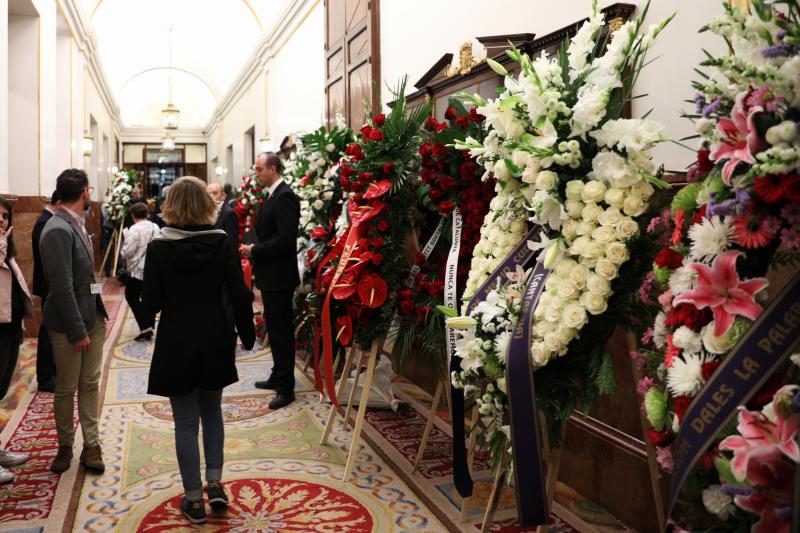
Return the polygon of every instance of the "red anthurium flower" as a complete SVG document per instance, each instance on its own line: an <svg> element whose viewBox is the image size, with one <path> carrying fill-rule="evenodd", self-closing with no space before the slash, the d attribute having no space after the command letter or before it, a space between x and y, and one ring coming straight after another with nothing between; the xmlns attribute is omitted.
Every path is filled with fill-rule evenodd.
<svg viewBox="0 0 800 533"><path fill-rule="evenodd" d="M455 107L453 106L448 106L448 107L445 112L444 116L449 120L451 120L456 117L458 113Z"/></svg>
<svg viewBox="0 0 800 533"><path fill-rule="evenodd" d="M376 198L382 196L391 190L392 186L391 181L387 179L382 179L381 181L375 182L370 183L364 195L364 199L371 199Z"/></svg>
<svg viewBox="0 0 800 533"><path fill-rule="evenodd" d="M318 239L324 237L327 233L326 229L321 226L319 226L310 231L310 235L312 239Z"/></svg>
<svg viewBox="0 0 800 533"><path fill-rule="evenodd" d="M333 285L331 293L334 299L341 300L345 300L352 296L356 292L357 288L355 281L355 274L352 272L345 272L337 281L335 285Z"/></svg>
<svg viewBox="0 0 800 533"><path fill-rule="evenodd" d="M365 306L372 308L380 308L385 302L388 295L388 284L378 274L366 274L361 280L358 286L358 294Z"/></svg>
<svg viewBox="0 0 800 533"><path fill-rule="evenodd" d="M722 336L730 329L735 317L739 315L755 321L763 309L755 301L755 295L766 287L768 283L765 278L757 278L741 281L736 270L736 260L743 252L735 251L728 251L717 256L710 267L700 263L695 263L686 267L698 272L697 284L694 289L684 292L674 300L673 304L689 303L700 309L708 307L712 310L715 322L714 336Z"/></svg>
<svg viewBox="0 0 800 533"><path fill-rule="evenodd" d="M353 328L350 316L346 315L336 318L336 340L343 346L347 346L351 343L353 336Z"/></svg>
<svg viewBox="0 0 800 533"><path fill-rule="evenodd" d="M378 126L382 126L385 122L385 114L381 114L374 115L373 119L374 123Z"/></svg>
<svg viewBox="0 0 800 533"><path fill-rule="evenodd" d="M351 206L350 211L351 219L353 224L357 225L371 219L382 212L386 208L386 204L379 200L375 200L368 205L362 206Z"/></svg>

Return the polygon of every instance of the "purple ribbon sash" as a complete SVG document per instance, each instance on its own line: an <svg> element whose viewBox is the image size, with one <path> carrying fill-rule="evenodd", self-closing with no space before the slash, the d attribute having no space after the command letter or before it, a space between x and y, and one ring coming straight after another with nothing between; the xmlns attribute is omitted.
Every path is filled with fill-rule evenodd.
<svg viewBox="0 0 800 533"><path fill-rule="evenodd" d="M760 389L788 356L800 349L800 274L796 274L771 304L759 317L700 391L687 409L680 431L672 447L674 469L666 516L670 517L681 488L693 467L714 441L718 432L736 415L738 406L746 404Z"/></svg>
<svg viewBox="0 0 800 533"><path fill-rule="evenodd" d="M520 314L514 327L507 354L506 373L511 434L512 454L514 465L514 483L517 496L517 507L520 526L526 527L548 523L549 516L545 485L545 478L541 459L538 417L536 407L532 364L530 355L533 313L536 308L549 272L540 260L536 265L528 280L523 294Z"/></svg>
<svg viewBox="0 0 800 533"><path fill-rule="evenodd" d="M468 497L472 495L473 482L469 471L465 443L466 436L465 425L465 410L463 389L457 389L451 385L451 420L453 439L453 468L454 484L461 497ZM486 297L496 285L497 280L507 273L515 271L517 266L523 266L537 253L528 247L528 240L537 241L541 230L540 226L534 226L513 250L497 267L478 289L468 305L464 315L468 316L480 302L484 301ZM449 364L451 373L460 369L459 359L454 357Z"/></svg>

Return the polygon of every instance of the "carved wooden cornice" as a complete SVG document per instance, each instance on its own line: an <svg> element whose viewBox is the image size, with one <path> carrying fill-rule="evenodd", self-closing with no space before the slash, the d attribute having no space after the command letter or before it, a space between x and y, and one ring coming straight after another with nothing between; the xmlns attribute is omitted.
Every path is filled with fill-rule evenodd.
<svg viewBox="0 0 800 533"><path fill-rule="evenodd" d="M487 56L505 66L514 62L505 54L509 42L532 57L543 51L550 53L557 51L563 41L574 36L581 24L588 19L585 18L539 38L532 33L523 33L481 37L476 38L486 48ZM408 103L412 103L434 95L446 92L448 88L463 84L464 80L483 79L491 70L485 62L475 65L468 73L445 76L454 54L449 53L442 56L415 85L419 90L407 96ZM607 23L606 28L616 29L631 17L635 9L634 4L616 3L601 10Z"/></svg>

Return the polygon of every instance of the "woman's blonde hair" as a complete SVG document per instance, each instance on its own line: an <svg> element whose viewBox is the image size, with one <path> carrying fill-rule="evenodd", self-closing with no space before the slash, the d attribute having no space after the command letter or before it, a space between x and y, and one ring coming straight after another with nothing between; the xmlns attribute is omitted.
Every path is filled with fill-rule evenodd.
<svg viewBox="0 0 800 533"><path fill-rule="evenodd" d="M208 225L215 222L217 214L217 207L206 191L206 183L196 177L190 176L184 176L175 181L170 188L162 208L161 216L169 225L178 226Z"/></svg>

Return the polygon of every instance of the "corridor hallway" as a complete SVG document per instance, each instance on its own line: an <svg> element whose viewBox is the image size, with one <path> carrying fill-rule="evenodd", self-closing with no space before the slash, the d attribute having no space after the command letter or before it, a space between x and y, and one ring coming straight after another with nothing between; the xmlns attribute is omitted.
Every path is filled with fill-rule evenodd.
<svg viewBox="0 0 800 533"><path fill-rule="evenodd" d="M236 358L240 381L224 390L223 405L226 432L223 482L232 499L227 514L211 515L203 527L191 526L177 510L182 491L174 448L173 424L168 399L145 394L152 344L132 341L138 330L116 281L106 280L103 297L110 313L101 384L101 438L107 469L102 476L87 475L75 458L70 469L59 477L48 469L57 449L51 394L35 392L35 339L27 339L23 345L12 391L0 405L0 436L9 449L32 454L26 465L14 468L16 481L0 486L0 532L135 531L160 532L185 530L259 532L269 531L418 532L477 531L492 479L485 458L479 457L475 467L481 471L465 522L461 522L460 500L452 484L449 456L451 444L446 409L442 406L419 474L409 474L430 405L430 396L401 378L395 378L395 392L404 405L397 414L388 410L368 409L365 436L351 483L340 482L351 437L337 420L328 446L318 444L330 405L320 402L311 377L296 367L297 401L288 408L270 412L267 405L271 394L254 389L254 382L266 376L271 366L269 350L238 351ZM549 532L597 531L559 504ZM494 531L516 532L513 490L504 492ZM561 486L559 499L568 505L580 502L580 498ZM78 430L75 447L83 445ZM620 531L615 526L604 531Z"/></svg>

